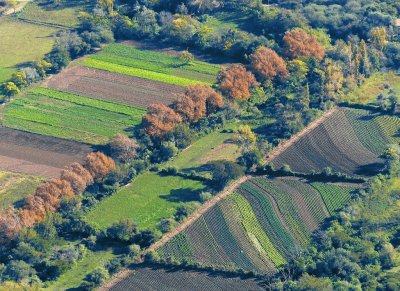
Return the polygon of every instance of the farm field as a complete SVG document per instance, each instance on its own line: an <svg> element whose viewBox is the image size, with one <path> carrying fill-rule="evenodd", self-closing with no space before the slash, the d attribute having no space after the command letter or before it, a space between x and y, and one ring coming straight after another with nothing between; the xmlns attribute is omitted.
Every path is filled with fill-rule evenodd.
<svg viewBox="0 0 400 291"><path fill-rule="evenodd" d="M177 56L154 51L138 49L134 47L121 44L112 44L104 48L102 52L90 56L83 60L83 64L90 67L107 71L141 78L175 85L184 86L192 85L197 83L212 84L216 82L216 77L220 69L220 66L198 61L194 61L189 64L183 63Z"/></svg>
<svg viewBox="0 0 400 291"><path fill-rule="evenodd" d="M119 102L131 105L145 108L154 103L159 103L170 104L176 99L176 95L184 91L181 86L173 85L155 81L124 75L109 72L85 67L75 66L69 68L50 78L45 82L46 86L83 95L102 100Z"/></svg>
<svg viewBox="0 0 400 291"><path fill-rule="evenodd" d="M137 177L128 185L120 189L113 195L100 202L98 206L88 213L86 220L91 224L101 229L105 229L112 224L123 219L131 219L136 222L139 228L144 229L150 229L154 230L157 224L163 218L167 218L175 214L176 207L184 203L197 200L197 193L205 187L201 182L174 176L161 176L154 172L147 172Z"/></svg>
<svg viewBox="0 0 400 291"><path fill-rule="evenodd" d="M329 167L335 171L352 176L370 176L376 174L383 167L383 161L380 157L389 146L393 144L397 144L400 139L397 135L397 131L400 125L400 118L381 115L364 110L345 108L341 108L324 122L308 133L282 153L272 160L273 165L278 169L285 165L289 165L292 171L302 173L321 172L324 168Z"/></svg>
<svg viewBox="0 0 400 291"><path fill-rule="evenodd" d="M25 130L30 132L83 142L91 144L104 144L115 134L123 132L128 128L140 123L142 117L145 113L144 109L123 104L106 101L98 100L61 91L39 87L28 92L25 96L16 99L5 107L4 113L3 124L8 127L16 129Z"/></svg>
<svg viewBox="0 0 400 291"><path fill-rule="evenodd" d="M56 138L3 127L0 127L0 170L24 173L37 176L50 177L54 177L59 175L61 169L66 165L73 162L81 162L86 155L92 151L92 147L86 144Z"/></svg>
<svg viewBox="0 0 400 291"><path fill-rule="evenodd" d="M0 210L6 209L8 207L21 200L28 195L33 194L36 188L41 181L40 177L36 177L15 173L0 171Z"/></svg>
<svg viewBox="0 0 400 291"><path fill-rule="evenodd" d="M281 178L269 179L265 177L257 177L242 184L236 191L220 202L202 216L193 224L166 244L157 250L161 258L166 259L171 258L179 261L186 260L190 262L196 262L204 266L213 266L265 273L269 272L281 266L299 249L307 245L311 234L330 214L344 205L350 198L351 193L356 189L358 185L323 184L323 186L294 178Z"/></svg>
<svg viewBox="0 0 400 291"><path fill-rule="evenodd" d="M109 289L115 291L123 291L132 289L146 291L160 290L160 286L163 286L161 290L188 290L199 291L208 290L212 291L225 290L239 291L246 290L251 291L262 290L255 279L244 279L235 277L211 274L197 271L185 271L177 269L165 269L157 267L151 267L138 265L133 268L129 276Z"/></svg>
<svg viewBox="0 0 400 291"><path fill-rule="evenodd" d="M0 48L0 83L5 81L10 78L12 74L16 71L18 66L24 63L39 60L47 53L51 50L54 40L52 36L58 29L50 27L21 22L8 17L0 17L0 33L1 37Z"/></svg>
<svg viewBox="0 0 400 291"><path fill-rule="evenodd" d="M18 18L24 20L42 24L47 25L55 25L64 27L68 28L72 28L76 27L79 23L78 18L80 11L85 11L93 6L89 1L85 0L81 0L63 1L56 5L51 2L41 0L39 1L31 2L27 4L23 10L18 14Z"/></svg>

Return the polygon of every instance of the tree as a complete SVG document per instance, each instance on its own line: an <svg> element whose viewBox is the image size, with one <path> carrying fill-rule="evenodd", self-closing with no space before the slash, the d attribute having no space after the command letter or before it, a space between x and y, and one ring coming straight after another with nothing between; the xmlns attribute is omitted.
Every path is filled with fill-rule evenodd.
<svg viewBox="0 0 400 291"><path fill-rule="evenodd" d="M29 280L36 275L36 271L29 264L25 262L20 260L16 260L16 261L13 260L9 263L8 263L6 268L3 273L3 277L7 280L16 281L16 282L20 282L24 280Z"/></svg>
<svg viewBox="0 0 400 291"><path fill-rule="evenodd" d="M223 5L222 1L214 0L189 0L189 6L197 10L197 12L202 13L206 12L207 11L211 11L222 6Z"/></svg>
<svg viewBox="0 0 400 291"><path fill-rule="evenodd" d="M173 107L177 113L178 113L185 119L190 122L196 122L202 117L206 115L214 112L223 106L223 99L221 95L207 85L196 84L191 86L186 87L184 94L179 96L178 100L174 102Z"/></svg>
<svg viewBox="0 0 400 291"><path fill-rule="evenodd" d="M371 41L378 50L383 51L388 43L387 37L388 38L387 32L385 27L375 27L371 30L370 35L370 37Z"/></svg>
<svg viewBox="0 0 400 291"><path fill-rule="evenodd" d="M20 90L16 84L12 82L6 82L3 86L3 90L5 95L9 97L11 97L20 93Z"/></svg>
<svg viewBox="0 0 400 291"><path fill-rule="evenodd" d="M87 186L93 184L93 178L91 174L84 167L78 163L73 163L62 170L61 175L61 179L62 179L69 182L74 192L74 194L79 194L83 193Z"/></svg>
<svg viewBox="0 0 400 291"><path fill-rule="evenodd" d="M109 14L111 14L113 12L114 4L114 0L98 0L98 4L103 11Z"/></svg>
<svg viewBox="0 0 400 291"><path fill-rule="evenodd" d="M143 119L143 125L147 133L152 137L160 138L173 129L178 123L182 121L182 117L172 109L165 105L160 103L156 103L149 106L147 115Z"/></svg>
<svg viewBox="0 0 400 291"><path fill-rule="evenodd" d="M241 166L231 161L226 161L222 160L220 161L214 161L209 163L210 169L211 167L212 180L215 185L217 189L221 189L227 185L227 183L240 177L244 175L244 172Z"/></svg>
<svg viewBox="0 0 400 291"><path fill-rule="evenodd" d="M153 37L157 35L160 29L156 17L157 16L156 12L152 10L147 8L144 6L140 12L136 15L135 19L137 26L137 27L136 31L139 37Z"/></svg>
<svg viewBox="0 0 400 291"><path fill-rule="evenodd" d="M185 50L180 53L179 58L184 64L190 64L193 60L194 62L194 57L192 53L191 53L187 50Z"/></svg>
<svg viewBox="0 0 400 291"><path fill-rule="evenodd" d="M139 147L136 141L127 137L126 135L118 134L112 138L109 143L112 158L113 158L122 162L127 162L133 159L137 156L137 148Z"/></svg>
<svg viewBox="0 0 400 291"><path fill-rule="evenodd" d="M20 88L21 88L27 85L27 77L24 71L20 70L12 74L10 81L14 83L14 84Z"/></svg>
<svg viewBox="0 0 400 291"><path fill-rule="evenodd" d="M249 126L247 125L242 125L238 127L237 133L234 138L235 140L239 145L242 149L243 151L247 151L256 144L256 136Z"/></svg>
<svg viewBox="0 0 400 291"><path fill-rule="evenodd" d="M293 58L310 57L314 57L318 59L322 59L325 55L324 49L318 42L314 37L308 34L302 29L297 28L286 32L283 39L288 55Z"/></svg>
<svg viewBox="0 0 400 291"><path fill-rule="evenodd" d="M259 47L255 53L250 55L252 69L256 72L256 74L260 76L264 81L273 79L278 76L284 79L288 77L288 72L285 61L273 50L265 47Z"/></svg>
<svg viewBox="0 0 400 291"><path fill-rule="evenodd" d="M11 207L9 207L4 211L0 212L0 250L2 245L4 246L8 245L9 241L10 238L14 238L21 229L22 228L22 224L19 217L18 213L15 208Z"/></svg>
<svg viewBox="0 0 400 291"><path fill-rule="evenodd" d="M251 72L248 72L244 66L239 64L234 64L220 72L218 78L219 88L224 95L231 99L247 100L251 94L250 89L258 85L254 76Z"/></svg>
<svg viewBox="0 0 400 291"><path fill-rule="evenodd" d="M89 154L88 154L85 160L84 166L92 176L95 181L100 181L104 179L110 172L115 170L115 163L111 158L100 152L94 152Z"/></svg>

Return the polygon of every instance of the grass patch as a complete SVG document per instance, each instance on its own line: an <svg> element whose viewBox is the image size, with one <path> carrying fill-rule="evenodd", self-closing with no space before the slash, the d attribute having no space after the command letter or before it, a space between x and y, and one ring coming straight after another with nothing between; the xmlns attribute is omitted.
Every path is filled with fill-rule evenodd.
<svg viewBox="0 0 400 291"><path fill-rule="evenodd" d="M86 220L93 225L103 229L122 219L133 219L141 229L154 229L161 219L169 217L175 213L176 207L186 202L197 200L197 192L205 187L201 182L174 176L160 176L156 173L152 172L147 172L137 177L131 184L120 189L113 195L107 198L86 216Z"/></svg>
<svg viewBox="0 0 400 291"><path fill-rule="evenodd" d="M194 143L175 158L171 161L165 165L175 167L179 169L184 169L201 166L209 161L220 160L235 160L240 154L239 150L237 145L232 143L228 143L231 138L233 137L234 133L223 133L219 131L215 131L200 139Z"/></svg>
<svg viewBox="0 0 400 291"><path fill-rule="evenodd" d="M389 90L385 88L386 84L397 91L398 98L400 95L400 76L393 72L389 72L387 73L377 73L373 74L370 78L366 79L364 83L359 87L356 88L353 93L348 94L345 98L346 101L361 103L375 103L377 96L382 93L388 93Z"/></svg>
<svg viewBox="0 0 400 291"><path fill-rule="evenodd" d="M29 195L34 193L35 189L42 180L41 178L20 174L2 171L0 171L0 209L5 209Z"/></svg>
<svg viewBox="0 0 400 291"><path fill-rule="evenodd" d="M43 24L58 25L72 28L78 26L79 22L78 17L80 11L86 11L93 6L90 1L80 0L71 0L69 1L64 1L59 5L55 5L51 2L46 1L30 2L26 5L24 9L18 14L18 18L25 20L28 20L43 23Z"/></svg>
<svg viewBox="0 0 400 291"><path fill-rule="evenodd" d="M1 37L0 46L0 82L3 82L11 77L11 74L16 71L18 65L28 62L39 60L47 53L50 51L54 42L52 35L57 29L40 25L36 25L20 22L7 17L2 17L0 20L0 33Z"/></svg>
<svg viewBox="0 0 400 291"><path fill-rule="evenodd" d="M3 124L8 127L36 133L84 142L92 144L103 144L108 142L109 138L118 133L122 133L128 128L140 123L142 116L147 112L143 109L117 103L93 99L86 97L61 91L39 87L32 90L22 97L17 99L6 105L4 112L4 117Z"/></svg>
<svg viewBox="0 0 400 291"><path fill-rule="evenodd" d="M198 61L194 61L189 64L185 64L176 56L148 50L142 50L132 47L119 44L111 44L105 48L101 53L90 56L84 60L84 64L87 66L108 71L142 78L182 86L192 85L196 83L212 84L216 82L216 76L220 70L220 66Z"/></svg>
<svg viewBox="0 0 400 291"><path fill-rule="evenodd" d="M95 252L88 250L84 258L76 263L73 267L64 273L56 280L45 289L48 290L69 290L73 288L78 288L84 280L87 275L92 272L98 267L103 265L113 257L113 253L111 249L107 249L109 250L95 251Z"/></svg>

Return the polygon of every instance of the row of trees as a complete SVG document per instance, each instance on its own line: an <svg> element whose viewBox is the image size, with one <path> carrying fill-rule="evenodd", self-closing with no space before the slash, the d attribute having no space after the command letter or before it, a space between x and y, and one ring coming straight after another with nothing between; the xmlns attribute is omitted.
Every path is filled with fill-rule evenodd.
<svg viewBox="0 0 400 291"><path fill-rule="evenodd" d="M100 152L95 152L89 154L86 158L84 164L74 163L63 169L59 178L54 178L39 185L34 194L25 198L23 207L16 209L11 207L0 213L0 242L3 248L9 244L11 239L15 237L23 228L30 227L44 219L48 214L56 211L60 206L61 201L83 193L87 187L95 183L101 182L111 171L115 170L115 164L112 159Z"/></svg>

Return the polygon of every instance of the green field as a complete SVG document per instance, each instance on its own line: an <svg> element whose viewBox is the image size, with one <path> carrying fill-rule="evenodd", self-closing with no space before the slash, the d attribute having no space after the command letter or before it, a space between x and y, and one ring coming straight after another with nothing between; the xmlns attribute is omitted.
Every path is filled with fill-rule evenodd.
<svg viewBox="0 0 400 291"><path fill-rule="evenodd" d="M34 193L37 186L41 181L41 178L24 175L10 172L0 171L0 209L4 209L8 207L21 200L27 196Z"/></svg>
<svg viewBox="0 0 400 291"><path fill-rule="evenodd" d="M96 268L100 267L106 263L113 258L113 253L111 249L108 250L96 251L95 252L88 250L84 258L76 262L75 265L64 273L47 287L45 290L65 290L69 289L78 288L84 280L87 274L93 272Z"/></svg>
<svg viewBox="0 0 400 291"><path fill-rule="evenodd" d="M90 56L83 61L85 65L91 67L108 71L166 83L182 86L192 85L196 83L212 84L216 82L216 76L220 70L219 66L198 61L194 61L189 64L184 64L178 57L164 53L147 50L143 50L130 46L118 44L112 44L104 48L102 52Z"/></svg>
<svg viewBox="0 0 400 291"><path fill-rule="evenodd" d="M367 79L365 81L361 86L356 88L352 93L348 94L345 98L346 101L361 103L375 103L378 95L388 93L389 90L384 85L388 85L397 92L397 96L400 97L400 75L393 72L389 72L387 73L376 73Z"/></svg>
<svg viewBox="0 0 400 291"><path fill-rule="evenodd" d="M165 167L175 167L182 170L198 167L210 161L221 160L235 160L240 154L239 147L235 144L230 142L234 134L232 133L227 133L219 131L216 131L209 134L195 142L165 165Z"/></svg>
<svg viewBox="0 0 400 291"><path fill-rule="evenodd" d="M55 25L71 28L75 27L79 24L78 17L80 11L85 11L93 6L90 1L80 0L72 0L67 1L63 0L59 5L55 5L51 2L40 0L41 1L32 2L28 3L22 11L18 14L18 18L24 20L32 21L44 24Z"/></svg>
<svg viewBox="0 0 400 291"><path fill-rule="evenodd" d="M3 124L8 127L27 131L35 133L47 135L89 143L94 144L104 144L115 134L123 132L128 128L139 124L146 110L112 102L98 100L61 91L39 87L30 91L22 97L16 99L5 107L4 113Z"/></svg>
<svg viewBox="0 0 400 291"><path fill-rule="evenodd" d="M87 215L86 220L93 225L103 229L122 219L131 219L137 223L140 228L145 229L154 229L162 218L167 218L175 214L176 207L186 202L197 200L197 192L205 187L201 182L174 176L161 176L153 172L147 172L137 177L128 185L120 189L114 194L103 201L93 210Z"/></svg>
<svg viewBox="0 0 400 291"><path fill-rule="evenodd" d="M0 45L0 83L10 78L11 74L16 71L18 65L29 62L40 60L44 55L50 51L54 42L54 38L52 36L58 29L50 27L25 23L17 21L11 18L5 17L0 17L0 34L1 38Z"/></svg>
<svg viewBox="0 0 400 291"><path fill-rule="evenodd" d="M157 251L163 260L169 258L181 261L197 262L201 265L260 272L263 273L278 268L291 258L295 252L308 244L311 233L318 228L325 218L329 217L330 212L341 208L350 198L350 193L356 189L356 185L348 185L312 183L296 179L286 178L269 179L265 177L257 177L242 184L236 191L220 202L185 230Z"/></svg>

